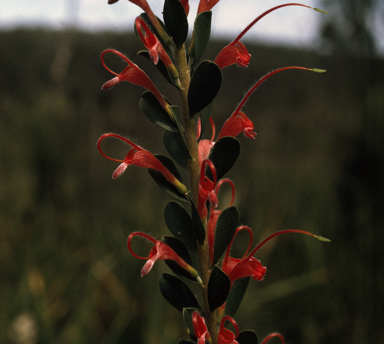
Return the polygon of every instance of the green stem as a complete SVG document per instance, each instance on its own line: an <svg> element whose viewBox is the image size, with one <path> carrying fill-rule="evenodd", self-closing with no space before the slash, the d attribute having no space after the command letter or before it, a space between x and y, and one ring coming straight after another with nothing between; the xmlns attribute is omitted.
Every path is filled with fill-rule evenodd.
<svg viewBox="0 0 384 344"><path fill-rule="evenodd" d="M197 205L198 199L198 189L200 173L200 169L198 155L198 148L196 126L194 118L190 116L188 104L188 93L190 82L190 72L188 68L185 46L184 45L180 48L175 47L175 64L179 73L181 105L183 114L185 131L184 136L187 147L191 156L189 163L190 184L191 192L191 198L196 206ZM202 293L204 304L206 325L211 336L213 344L217 344L217 332L216 313L210 311L209 307L207 287L211 272L209 261L209 252L207 238L206 236L204 243L198 246L198 252L200 268L200 274L203 282ZM206 220L203 225L206 227Z"/></svg>

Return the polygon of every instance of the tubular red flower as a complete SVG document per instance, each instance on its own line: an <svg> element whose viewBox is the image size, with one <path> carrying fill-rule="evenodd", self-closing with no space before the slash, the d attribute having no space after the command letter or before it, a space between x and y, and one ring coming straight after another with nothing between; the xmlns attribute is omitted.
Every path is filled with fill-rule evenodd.
<svg viewBox="0 0 384 344"><path fill-rule="evenodd" d="M126 169L130 165L135 165L139 167L143 167L151 169L156 170L162 173L166 180L176 187L181 193L186 193L187 191L186 187L151 153L118 134L111 133L107 133L102 135L99 139L97 143L98 151L107 159L121 163L118 167L113 173L112 178L114 179L120 176ZM126 143L132 147L127 154L124 160L115 159L108 156L102 151L101 147L101 143L104 139L109 137L116 138Z"/></svg>
<svg viewBox="0 0 384 344"><path fill-rule="evenodd" d="M146 73L124 55L118 51L113 49L106 49L101 55L101 62L105 69L117 77L115 77L102 85L102 90L107 89L112 87L123 81L126 81L135 84L144 88L154 94L156 98L172 119L173 116L169 108L169 105L153 83ZM113 71L105 64L104 59L104 55L109 52L114 53L125 61L128 65L119 75Z"/></svg>
<svg viewBox="0 0 384 344"><path fill-rule="evenodd" d="M285 344L285 342L284 338L281 334L277 333L272 333L270 334L266 337L265 337L261 343L262 344L266 344L269 340L270 339L276 337L277 337L281 340L281 344Z"/></svg>
<svg viewBox="0 0 384 344"><path fill-rule="evenodd" d="M260 261L252 256L266 243L273 238L279 235L287 233L299 233L309 235L323 241L330 241L327 239L302 230L294 229L290 229L279 231L269 236L265 239L259 244L249 253L248 253L252 244L253 239L253 235L251 229L245 226L242 226L237 229L231 242L226 251L226 253L222 263L222 269L229 277L232 283L236 280L243 277L252 276L252 278L259 281L263 280L266 272L266 268L262 266ZM233 258L229 256L229 252L232 245L234 239L238 232L243 229L246 229L250 234L250 243L247 250L242 259Z"/></svg>
<svg viewBox="0 0 384 344"><path fill-rule="evenodd" d="M312 7L305 5L297 3L287 3L272 8L263 13L256 18L237 36L235 40L221 50L214 61L222 69L226 67L236 63L242 67L247 67L249 63L251 57L243 43L240 42L240 39L262 18L273 11L283 7L290 6L300 6L313 9Z"/></svg>
<svg viewBox="0 0 384 344"><path fill-rule="evenodd" d="M224 124L222 129L219 134L218 138L225 136L237 136L242 130L244 133L244 135L250 138L254 138L256 134L254 131L254 127L253 123L249 119L241 110L250 96L256 89L262 83L271 76L279 72L292 69L299 69L313 71L318 71L318 70L297 66L289 66L287 67L279 68L267 74L258 80L250 89L246 94L230 117L227 120Z"/></svg>
<svg viewBox="0 0 384 344"><path fill-rule="evenodd" d="M249 63L251 56L248 52L244 44L239 41L234 41L222 49L215 59L214 62L222 69L236 63L242 67L247 67Z"/></svg>
<svg viewBox="0 0 384 344"><path fill-rule="evenodd" d="M222 128L217 139L226 136L232 136L234 137L238 135L243 132L246 137L254 139L257 134L253 131L254 129L254 124L243 112L239 111L239 112L233 114L227 119Z"/></svg>
<svg viewBox="0 0 384 344"><path fill-rule="evenodd" d="M140 38L146 47L149 51L150 59L153 64L157 65L160 57L165 66L172 76L172 77L176 79L180 77L175 66L158 39L150 30L144 21L141 17L137 17L135 21L135 26Z"/></svg>
<svg viewBox="0 0 384 344"><path fill-rule="evenodd" d="M140 232L134 232L129 235L127 241L127 245L128 249L133 256L140 259L148 260L143 267L141 273L141 277L142 277L149 273L152 268L154 264L157 260L171 260L175 261L178 265L188 272L192 277L197 278L198 274L196 270L188 264L170 247L161 241L157 240L150 236L144 233ZM151 249L148 257L143 257L139 256L132 250L131 243L132 239L136 236L141 236L155 244Z"/></svg>
<svg viewBox="0 0 384 344"><path fill-rule="evenodd" d="M238 326L236 322L232 317L228 316L224 316L221 321L220 328L218 336L218 344L239 344L236 340L239 334L239 331ZM236 334L224 327L225 323L228 320L235 328Z"/></svg>
<svg viewBox="0 0 384 344"><path fill-rule="evenodd" d="M204 318L196 311L192 313L192 321L195 334L196 338L198 339L197 344L205 344L207 340L209 342L211 338L206 325L205 322Z"/></svg>

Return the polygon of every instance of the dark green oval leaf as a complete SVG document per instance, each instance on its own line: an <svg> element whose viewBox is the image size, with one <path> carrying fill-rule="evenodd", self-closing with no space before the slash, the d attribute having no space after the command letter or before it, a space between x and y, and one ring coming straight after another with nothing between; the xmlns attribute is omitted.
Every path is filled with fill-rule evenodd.
<svg viewBox="0 0 384 344"><path fill-rule="evenodd" d="M189 90L188 95L188 104L190 112L190 116L193 116L202 110L211 103L216 96L220 88L222 80L222 74L221 70L218 65L210 61L204 61L198 65L192 76Z"/></svg>
<svg viewBox="0 0 384 344"><path fill-rule="evenodd" d="M164 212L164 216L165 222L168 228L173 235L179 239L183 241L187 248L196 253L197 251L197 243L191 218L188 213L183 206L176 202L169 202L166 206Z"/></svg>
<svg viewBox="0 0 384 344"><path fill-rule="evenodd" d="M229 278L219 267L215 266L212 271L208 284L208 300L210 311L214 311L214 310L222 305L226 300L231 287L231 283Z"/></svg>
<svg viewBox="0 0 384 344"><path fill-rule="evenodd" d="M199 14L196 18L194 24L193 40L193 44L190 49L189 53L193 58L196 64L201 58L208 44L210 37L211 27L212 11L204 11Z"/></svg>
<svg viewBox="0 0 384 344"><path fill-rule="evenodd" d="M227 299L225 309L225 314L234 317L242 301L249 283L250 277L244 277L234 281Z"/></svg>
<svg viewBox="0 0 384 344"><path fill-rule="evenodd" d="M252 330L245 330L240 332L238 337L235 339L237 340L239 344L258 344L258 338L256 333Z"/></svg>
<svg viewBox="0 0 384 344"><path fill-rule="evenodd" d="M178 128L176 123L172 121L168 113L164 109L156 98L151 92L147 91L148 92L144 92L139 102L139 106L142 111L148 119L157 125L166 130L174 132L178 132Z"/></svg>
<svg viewBox="0 0 384 344"><path fill-rule="evenodd" d="M240 142L234 137L227 136L220 139L215 143L211 151L209 156L209 160L211 160L215 167L218 180L222 178L233 166L237 160L240 154ZM208 168L205 175L213 181L212 173Z"/></svg>
<svg viewBox="0 0 384 344"><path fill-rule="evenodd" d="M213 266L217 263L222 255L225 251L230 243L234 235L239 223L239 212L235 206L232 206L222 211L217 220L215 232L214 251Z"/></svg>
<svg viewBox="0 0 384 344"><path fill-rule="evenodd" d="M164 298L174 307L181 312L182 312L184 308L194 308L201 309L194 295L187 285L178 278L172 275L165 273L160 276L159 282L160 290Z"/></svg>
<svg viewBox="0 0 384 344"><path fill-rule="evenodd" d="M163 142L166 149L169 154L172 158L174 160L183 168L187 170L188 170L188 159L185 153L185 144L181 136L178 132L176 133L168 131L165 131L163 137Z"/></svg>
<svg viewBox="0 0 384 344"><path fill-rule="evenodd" d="M171 195L180 201L189 202L189 201L186 195L179 192L176 187L166 180L162 173L156 170L148 169L150 175L160 187L166 191ZM181 182L181 176L177 169L177 168L173 161L167 157L163 155L155 155L162 164Z"/></svg>
<svg viewBox="0 0 384 344"><path fill-rule="evenodd" d="M197 238L197 241L201 244L203 244L205 239L205 230L200 218L199 214L196 207L191 199L188 196L191 205L192 221L196 238Z"/></svg>
<svg viewBox="0 0 384 344"><path fill-rule="evenodd" d="M163 16L166 27L168 32L172 38L177 47L181 47L184 43L187 37L188 33L188 22L186 14L184 8L179 0L165 0L164 5L163 12Z"/></svg>

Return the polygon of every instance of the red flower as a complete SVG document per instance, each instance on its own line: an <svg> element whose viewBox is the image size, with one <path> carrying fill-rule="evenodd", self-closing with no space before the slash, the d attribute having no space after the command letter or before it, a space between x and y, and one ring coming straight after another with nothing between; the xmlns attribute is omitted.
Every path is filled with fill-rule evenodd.
<svg viewBox="0 0 384 344"><path fill-rule="evenodd" d="M159 59L159 55L165 66L170 73L174 79L178 79L179 75L175 66L158 39L150 30L144 21L141 17L137 17L135 21L135 26L140 38L149 52L150 57L153 64L157 65Z"/></svg>
<svg viewBox="0 0 384 344"><path fill-rule="evenodd" d="M117 178L126 170L129 165L135 165L139 167L143 167L151 169L156 170L162 173L166 180L176 187L181 193L187 193L187 188L151 153L148 151L135 144L129 140L117 134L110 133L106 133L101 136L97 142L97 146L100 153L107 159L121 163L118 167L114 172L112 176L113 179ZM124 160L115 159L108 156L101 150L101 143L106 137L111 137L116 138L126 143L132 147L127 154Z"/></svg>
<svg viewBox="0 0 384 344"><path fill-rule="evenodd" d="M141 232L134 232L129 235L127 242L127 246L131 254L137 258L142 259L146 259L148 260L143 267L141 271L141 277L142 277L149 273L152 268L154 264L157 260L171 260L175 261L178 265L188 272L192 277L197 279L201 281L196 270L188 264L170 247L161 241L157 240L146 234ZM143 257L139 256L133 252L131 245L132 238L136 236L141 236L145 238L155 244L151 250L148 257Z"/></svg>
<svg viewBox="0 0 384 344"><path fill-rule="evenodd" d="M210 140L206 139L199 142L198 149L199 164L201 165L203 160L207 159L209 155L210 151L214 144L215 130L215 126L212 117L210 117L209 120L211 125L212 131L212 135ZM198 138L200 137L201 131L201 120L199 119L198 123L197 134Z"/></svg>
<svg viewBox="0 0 384 344"><path fill-rule="evenodd" d="M266 338L265 337L261 343L262 344L266 344L269 340L270 339L274 337L277 337L281 340L281 344L285 344L285 341L282 335L278 333L271 333L273 334L269 334Z"/></svg>
<svg viewBox="0 0 384 344"><path fill-rule="evenodd" d="M227 120L224 124L220 133L219 134L218 139L224 136L236 136L243 131L245 135L250 138L254 138L256 134L253 130L254 130L254 125L244 113L240 111L245 104L248 99L258 86L271 76L279 72L291 69L299 69L312 71L317 72L324 72L323 70L306 68L297 66L289 66L287 67L279 68L267 74L258 80L250 89L246 94L230 117Z"/></svg>
<svg viewBox="0 0 384 344"><path fill-rule="evenodd" d="M222 69L236 63L242 67L247 67L249 63L251 57L243 43L240 42L240 39L262 18L271 12L280 8L288 6L301 6L313 9L315 9L311 7L306 5L295 3L289 3L274 7L268 10L259 16L250 23L238 36L235 40L221 50L214 61ZM210 1L201 0L200 5L203 2L202 6L208 6Z"/></svg>
<svg viewBox="0 0 384 344"><path fill-rule="evenodd" d="M222 128L217 139L226 136L231 136L235 137L236 136L243 132L246 137L254 139L257 134L253 131L254 129L254 124L243 112L239 111L235 112L227 119Z"/></svg>
<svg viewBox="0 0 384 344"><path fill-rule="evenodd" d="M252 245L253 237L252 230L246 226L242 226L237 229L231 242L226 251L226 253L222 263L222 269L229 277L232 283L236 280L243 277L252 276L252 278L259 281L263 280L266 272L266 268L262 266L260 261L252 256L267 242L276 236L286 233L300 233L312 236L322 241L329 241L329 239L324 238L302 230L293 229L283 230L275 233L269 236L265 239L259 244L248 254ZM238 232L243 229L246 229L250 235L250 243L242 259L234 258L229 256L230 249L234 239Z"/></svg>
<svg viewBox="0 0 384 344"><path fill-rule="evenodd" d="M174 118L169 108L169 105L153 83L144 71L131 61L127 57L121 53L113 49L106 49L101 55L101 60L104 67L108 71L117 76L102 85L102 90L107 89L112 87L123 81L126 81L135 84L144 88L154 94L156 98L162 106L167 112L171 118ZM104 61L104 55L109 52L112 52L120 57L129 64L120 74L115 73L115 72L108 68Z"/></svg>
<svg viewBox="0 0 384 344"><path fill-rule="evenodd" d="M235 40L228 45L222 49L215 59L214 62L222 69L226 67L236 63L242 67L247 67L249 63L251 56L248 52L244 44L239 41Z"/></svg>
<svg viewBox="0 0 384 344"><path fill-rule="evenodd" d="M239 331L238 326L236 322L232 317L228 316L224 316L221 321L220 328L218 336L218 344L238 344L238 343L235 339L239 336ZM230 321L235 328L236 332L236 336L232 331L224 327L225 323L226 320Z"/></svg>
<svg viewBox="0 0 384 344"><path fill-rule="evenodd" d="M197 344L204 344L207 342L205 341L211 342L211 338L206 326L204 318L200 316L200 315L196 310L192 315L193 328L194 328L195 335L198 339Z"/></svg>

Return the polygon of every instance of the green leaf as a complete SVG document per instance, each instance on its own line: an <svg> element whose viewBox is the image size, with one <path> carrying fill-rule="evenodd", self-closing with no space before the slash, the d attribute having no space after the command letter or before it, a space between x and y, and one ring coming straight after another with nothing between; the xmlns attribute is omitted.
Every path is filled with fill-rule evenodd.
<svg viewBox="0 0 384 344"><path fill-rule="evenodd" d="M197 63L201 58L208 44L210 37L211 27L212 11L204 11L199 14L196 18L194 23L193 42L194 42L192 47L191 45L190 54L194 58L194 63Z"/></svg>
<svg viewBox="0 0 384 344"><path fill-rule="evenodd" d="M160 290L164 298L174 307L181 312L182 312L184 308L192 308L201 309L199 304L194 295L187 285L178 278L172 275L165 273L163 273L160 278L159 281Z"/></svg>
<svg viewBox="0 0 384 344"><path fill-rule="evenodd" d="M181 136L178 132L174 133L175 132L165 131L163 137L163 142L166 149L170 156L183 168L187 170L188 170L188 159L185 152L186 147L182 137Z"/></svg>
<svg viewBox="0 0 384 344"><path fill-rule="evenodd" d="M172 38L177 47L181 47L184 43L187 37L188 33L188 22L186 14L184 8L179 0L165 0L164 5L163 12L163 16L166 27L168 32Z"/></svg>
<svg viewBox="0 0 384 344"><path fill-rule="evenodd" d="M164 109L156 98L151 92L147 91L148 92L144 92L139 102L139 106L142 111L148 119L157 125L166 130L174 132L178 132L178 128L176 123L172 121L168 113Z"/></svg>
<svg viewBox="0 0 384 344"><path fill-rule="evenodd" d="M194 116L196 114L201 111L213 101L217 94L220 88L222 80L222 74L221 70L218 65L210 61L205 61L201 62L194 72L192 76L188 94L188 104L190 112L190 116Z"/></svg>
<svg viewBox="0 0 384 344"><path fill-rule="evenodd" d="M211 160L215 167L217 176L217 180L221 179L233 166L237 160L240 154L240 142L234 137L226 136L228 137L223 137L216 142L211 150L209 157L209 160ZM208 167L206 172L206 176L213 181L212 173Z"/></svg>
<svg viewBox="0 0 384 344"><path fill-rule="evenodd" d="M225 251L230 243L234 235L239 223L239 212L235 206L232 206L222 211L217 220L215 232L214 252L213 265L217 263L222 255Z"/></svg>
<svg viewBox="0 0 384 344"><path fill-rule="evenodd" d="M231 287L231 283L229 278L219 267L215 266L212 271L208 284L208 300L210 311L214 311L214 310L222 305L226 300Z"/></svg>
<svg viewBox="0 0 384 344"><path fill-rule="evenodd" d="M197 337L195 335L193 325L193 321L192 316L195 311L197 311L200 313L198 309L194 308L184 308L183 313L183 317L184 325L186 329L188 334L192 339L196 341L197 339Z"/></svg>
<svg viewBox="0 0 384 344"><path fill-rule="evenodd" d="M250 277L244 277L234 281L227 299L225 309L225 314L234 317L242 301L250 280Z"/></svg>
<svg viewBox="0 0 384 344"><path fill-rule="evenodd" d="M179 192L176 187L166 180L162 173L156 170L148 169L150 175L160 187L166 191L171 195L177 199L184 202L190 202L186 195ZM167 157L163 155L155 155L158 160L181 182L181 176L176 167L173 161Z"/></svg>
<svg viewBox="0 0 384 344"><path fill-rule="evenodd" d="M188 250L185 244L181 240L171 236L163 236L162 241L175 251L186 263L192 266L192 261L189 254ZM199 283L196 279L192 277L189 273L179 266L175 261L171 260L165 260L165 262L170 269L177 275L187 279L192 282Z"/></svg>
<svg viewBox="0 0 384 344"><path fill-rule="evenodd" d="M192 221L196 238L197 238L197 241L201 244L203 244L205 239L205 230L200 218L199 214L196 207L191 199L188 196L191 205L192 219Z"/></svg>
<svg viewBox="0 0 384 344"><path fill-rule="evenodd" d="M240 332L238 337L235 339L237 340L239 344L258 344L258 338L256 333L252 330L245 330Z"/></svg>
<svg viewBox="0 0 384 344"><path fill-rule="evenodd" d="M197 251L197 243L191 218L188 213L183 206L176 202L169 202L166 206L164 212L165 223L172 234L177 238L183 241L187 248L196 253Z"/></svg>

